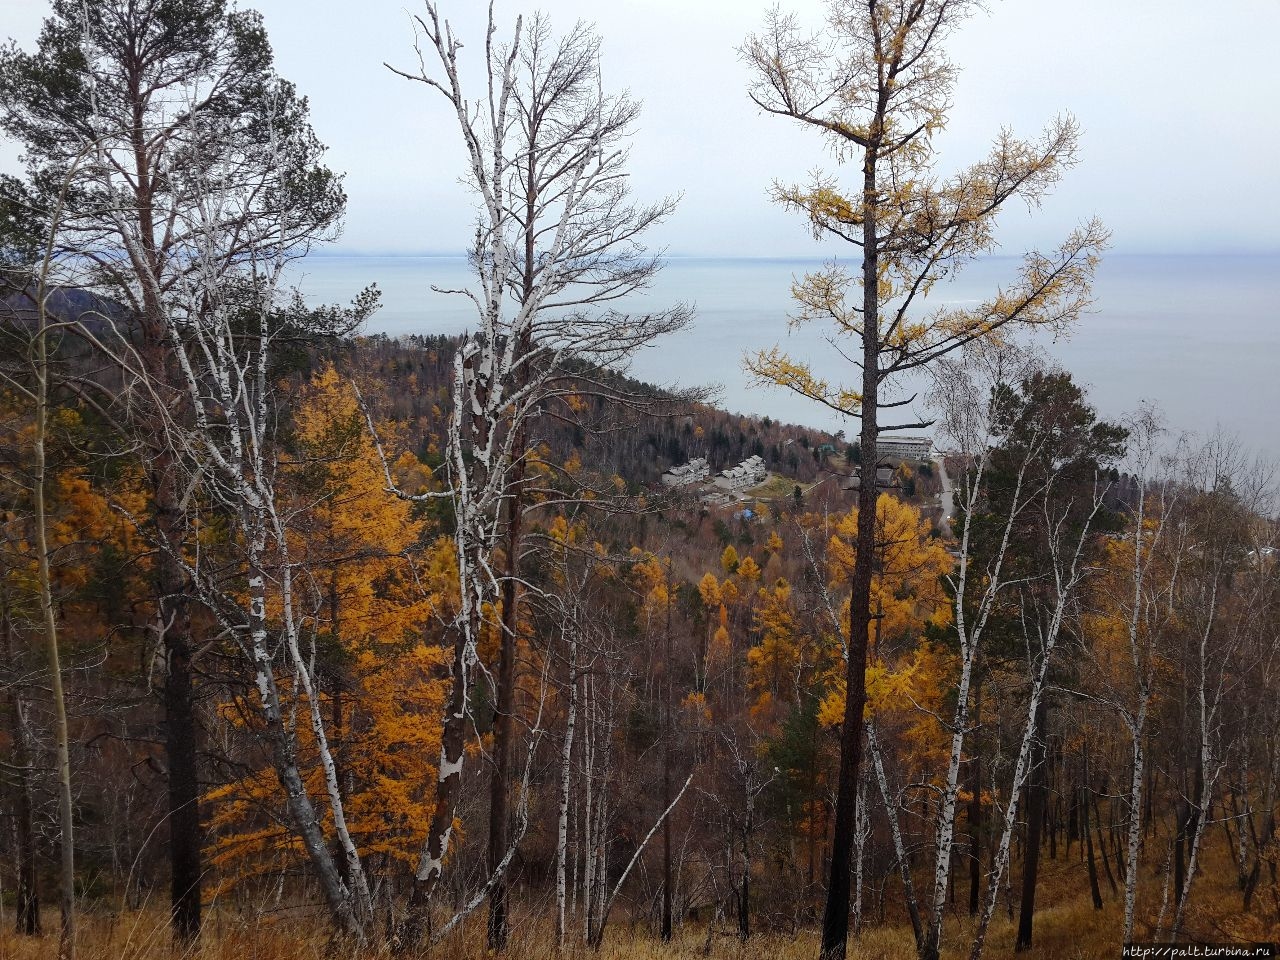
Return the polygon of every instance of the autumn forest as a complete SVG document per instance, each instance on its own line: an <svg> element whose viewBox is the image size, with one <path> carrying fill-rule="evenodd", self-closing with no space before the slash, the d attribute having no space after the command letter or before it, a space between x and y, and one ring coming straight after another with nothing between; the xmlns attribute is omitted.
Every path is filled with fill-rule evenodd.
<svg viewBox="0 0 1280 960"><path fill-rule="evenodd" d="M996 220L1006 206L1033 207L1082 161L1079 123L1064 113L1031 139L997 130L989 154L945 177L935 167L957 72L946 44L980 6L967 0L833 0L815 27L775 7L739 47L748 96L769 122L801 131L829 170L746 202L777 203L846 254L795 278L789 323L824 330L847 375L836 383L799 352L743 341L740 358L763 398L789 391L848 425L838 433L723 410L699 384L647 384L629 374L630 360L699 321L691 303L632 306L664 267L649 231L679 214L679 183L667 198L634 196L627 167L640 105L601 80L602 41L592 26L491 6L488 36L460 36L434 0L412 11L416 54L388 64L464 159L475 213L466 290L438 291L468 304L474 320L451 335L377 335L378 287L323 306L295 286L294 265L339 237L348 200L299 89L277 74L261 16L220 0L52 0L37 45L0 47L0 133L23 151L23 176L0 175L0 958L619 957L1116 957L1126 943L1257 945L1280 939L1280 544L1273 470L1231 435L1187 435L1151 404L1110 416L1042 348L1089 309L1108 229L1087 218L1051 249L1029 251L983 302L931 303L930 291L996 248Z"/></svg>

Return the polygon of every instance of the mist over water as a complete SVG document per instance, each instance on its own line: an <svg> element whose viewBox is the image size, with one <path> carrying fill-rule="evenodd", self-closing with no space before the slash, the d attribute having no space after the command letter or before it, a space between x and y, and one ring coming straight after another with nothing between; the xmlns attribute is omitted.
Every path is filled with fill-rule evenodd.
<svg viewBox="0 0 1280 960"><path fill-rule="evenodd" d="M1220 426L1266 457L1280 460L1280 256L1153 256L1111 255L1102 262L1095 282L1093 307L1066 340L1040 335L1032 340L1075 376L1104 417L1119 417L1145 400L1159 405L1171 430L1209 433ZM789 330L792 280L821 265L815 260L672 258L650 290L623 305L637 311L657 309L681 299L697 307L693 326L637 357L630 373L657 384L720 384L719 404L727 409L856 435L858 422L839 418L806 399L776 389L752 388L741 366L744 352L777 344L834 382L856 378L857 372L825 338L830 331L818 324ZM389 334L454 334L475 325L475 312L466 298L432 292L432 286L458 289L472 281L463 257L313 256L297 267L294 278L311 302L347 301L367 283L378 283L384 303L365 331ZM975 263L931 296L928 306L981 301L1016 278L1018 258L993 257ZM929 418L922 398L911 407L885 413L889 423ZM919 381L899 385L899 398L925 386Z"/></svg>

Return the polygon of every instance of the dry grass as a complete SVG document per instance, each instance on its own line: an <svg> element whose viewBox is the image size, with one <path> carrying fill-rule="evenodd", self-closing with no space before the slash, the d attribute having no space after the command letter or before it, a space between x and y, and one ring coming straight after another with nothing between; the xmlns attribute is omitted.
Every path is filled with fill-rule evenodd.
<svg viewBox="0 0 1280 960"><path fill-rule="evenodd" d="M309 960L382 960L390 955L385 949L359 949L331 942L326 926L315 918L293 917L246 920L227 910L214 911L208 919L206 939L196 951L172 950L162 915L150 910L114 916L88 912L82 920L79 960ZM1031 960L1111 960L1120 956L1122 905L1103 884L1104 909L1095 912L1089 899L1084 867L1074 858L1044 861L1035 925L1035 947L1017 956ZM1213 941L1280 939L1280 929L1266 917L1274 916L1270 890L1260 890L1254 914L1242 914L1240 896L1223 850L1212 850L1193 893L1186 938ZM598 955L575 943L557 955L545 923L528 921L515 924L508 958L520 960L703 960L708 940L705 928L686 927L672 944L663 945L645 928L615 924ZM743 944L728 926L711 938L710 956L719 960L813 960L817 954L817 930L757 935ZM909 927L870 927L850 943L850 960L914 960L915 954ZM0 934L0 960L43 960L56 956L56 915L45 917L51 934L35 939L15 936L8 928L10 913ZM483 918L478 915L475 924L431 953L432 960L471 960L485 956ZM1008 916L1003 901L988 933L986 958L1012 958L1016 920ZM966 959L972 926L967 917L948 917L943 955L946 960ZM1159 908L1160 881L1155 874L1163 864L1151 863L1140 913L1152 918ZM1138 938L1151 934L1149 926L1139 926Z"/></svg>

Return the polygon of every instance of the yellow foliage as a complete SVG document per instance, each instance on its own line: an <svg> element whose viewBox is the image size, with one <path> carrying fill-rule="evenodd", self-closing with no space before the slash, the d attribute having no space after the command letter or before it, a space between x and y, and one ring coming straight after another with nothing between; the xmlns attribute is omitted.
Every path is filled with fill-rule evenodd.
<svg viewBox="0 0 1280 960"><path fill-rule="evenodd" d="M731 575L738 569L739 563L739 558L736 550L731 544L725 547L721 557L721 566L725 573Z"/></svg>
<svg viewBox="0 0 1280 960"><path fill-rule="evenodd" d="M709 644L707 656L708 664L713 665L723 663L728 657L731 647L731 637L728 627L728 615L727 610L722 604L719 608L718 625Z"/></svg>
<svg viewBox="0 0 1280 960"><path fill-rule="evenodd" d="M387 493L385 473L351 388L328 366L302 391L294 419L299 457L282 464L281 478L293 497L290 551L305 568L317 617L308 627L316 632L318 692L340 778L345 787L345 814L360 852L411 863L424 836L433 798L450 651L441 645L438 624L450 617L457 591L456 559L450 538L427 539L425 522L414 517L410 504ZM222 888L249 876L279 869L302 854L291 834L262 813L285 802L273 768L265 765L207 795L213 841L209 861L220 870ZM298 723L300 758L312 795L324 795L311 725ZM398 485L412 489L429 486L431 473L406 454L393 465ZM223 704L220 712L240 728L256 726L257 702L239 699ZM300 717L310 709L288 675L277 678L283 694L297 697ZM382 439L394 442L396 433L388 427Z"/></svg>
<svg viewBox="0 0 1280 960"><path fill-rule="evenodd" d="M718 606L721 601L721 593L720 586L716 578L712 573L708 572L703 577L699 584L699 593L704 606L709 609Z"/></svg>
<svg viewBox="0 0 1280 960"><path fill-rule="evenodd" d="M877 500L877 541L883 545L872 586L871 607L880 620L878 629L881 636L896 636L920 630L925 623L943 626L950 622L951 608L942 579L951 569L952 561L942 542L930 536L930 525L913 506L883 493ZM857 513L855 509L837 519L829 540L828 574L833 583L846 583L851 579L855 557L854 543L857 535Z"/></svg>
<svg viewBox="0 0 1280 960"><path fill-rule="evenodd" d="M757 643L747 651L748 687L758 699L768 693L774 698L791 699L795 667L808 640L799 633L791 603L791 587L785 580L779 579L773 585L759 589L754 616L754 625L758 638Z"/></svg>
<svg viewBox="0 0 1280 960"><path fill-rule="evenodd" d="M682 705L685 710L695 722L695 725L709 724L712 720L712 712L706 698L705 694L701 692L690 692L684 699Z"/></svg>
<svg viewBox="0 0 1280 960"><path fill-rule="evenodd" d="M943 626L950 622L951 609L942 579L953 563L941 542L930 536L930 526L911 505L884 494L877 500L877 542L883 544L871 594L871 609L876 616L866 677L869 713L900 728L910 748L910 760L927 770L947 741L932 714L943 712L943 698L954 683L955 670L952 658L923 638L926 625ZM848 583L853 571L857 522L857 510L836 519L828 544L828 574L834 584ZM845 705L845 686L842 668L828 674L828 689L819 710L819 723L835 727L842 721ZM889 657L885 649L902 649L905 640L905 653ZM846 600L841 621L848 623L848 604Z"/></svg>
<svg viewBox="0 0 1280 960"><path fill-rule="evenodd" d="M107 550L119 556L145 557L132 522L111 506L103 492L91 481L87 470L73 449L85 427L78 412L60 407L50 411L46 452L45 519L52 587L63 619L62 631L74 638L83 619L74 614L75 594L95 577L97 563ZM11 620L38 619L39 588L32 478L35 432L29 404L12 393L0 393L0 442L7 453L0 465L0 599ZM126 474L112 492L117 503L131 516L144 518L147 501L137 493L136 478ZM146 570L150 564L144 559L130 570Z"/></svg>

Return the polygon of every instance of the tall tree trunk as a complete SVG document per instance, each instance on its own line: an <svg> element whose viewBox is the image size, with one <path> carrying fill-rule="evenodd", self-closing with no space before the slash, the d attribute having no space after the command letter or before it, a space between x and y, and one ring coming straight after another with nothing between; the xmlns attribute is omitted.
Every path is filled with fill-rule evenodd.
<svg viewBox="0 0 1280 960"><path fill-rule="evenodd" d="M672 697L673 693L671 615L671 588L670 567L666 572L666 595L664 637L664 660L662 669L664 726L662 796L663 810L667 809L671 803L672 742L674 734L672 727ZM673 934L672 911L673 906L671 822L668 816L662 824L663 848L662 904L660 937L664 943L670 942Z"/></svg>
<svg viewBox="0 0 1280 960"><path fill-rule="evenodd" d="M952 723L947 773L942 793L935 836L935 850L934 873L929 904L929 922L924 941L918 944L921 960L938 960L947 895L952 888L952 873L955 823L958 809L957 799L960 782L965 739L968 733L970 710L970 692L976 655L975 640L967 636L962 638L962 665L957 691L956 706Z"/></svg>
<svg viewBox="0 0 1280 960"><path fill-rule="evenodd" d="M1132 747L1127 848L1124 871L1125 896L1124 915L1124 942L1131 942L1135 919L1138 872L1137 868L1140 854L1143 822L1143 799L1146 771L1146 759L1144 745L1146 718L1150 696L1144 684L1137 718L1132 733ZM1106 850L1104 841L1103 848L1104 867L1106 864ZM1110 868L1107 872L1110 880Z"/></svg>
<svg viewBox="0 0 1280 960"><path fill-rule="evenodd" d="M840 757L828 888L823 920L820 957L824 960L845 960L851 893L851 872L864 725L868 639L871 618L870 597L876 551L876 471L878 460L879 314L879 263L875 212L878 201L875 150L864 150L863 295L863 351L862 356L861 443L862 466L858 500L857 544L851 586L844 711L840 735Z"/></svg>
<svg viewBox="0 0 1280 960"><path fill-rule="evenodd" d="M291 822L316 873L333 921L339 931L357 940L363 939L370 904L353 902L350 887L343 881L333 854L326 840L318 811L309 793L298 762L297 738L287 721L275 677L274 666L268 640L266 574L260 563L265 550L261 522L250 515L250 508L246 505L242 529L249 531L248 557L249 629L256 684L264 720L265 734L278 780L285 793ZM342 834L341 809L330 798L335 824ZM318 709L313 688L305 688L313 711ZM363 883L362 876L353 869L353 878ZM293 600L285 596L285 608ZM321 742L322 756L328 754ZM327 771L326 780L331 778L332 771ZM297 660L296 649L290 653Z"/></svg>
<svg viewBox="0 0 1280 960"><path fill-rule="evenodd" d="M75 868L72 789L69 753L69 734L61 669L48 537L46 439L48 420L49 369L47 347L46 289L43 274L38 290L39 327L36 342L36 358L35 421L33 443L33 483L34 517L40 602L55 724L59 803L60 861L59 884L61 916L59 960L72 960L75 955Z"/></svg>
<svg viewBox="0 0 1280 960"><path fill-rule="evenodd" d="M1080 813L1079 806L1082 795L1082 787L1077 785L1072 788L1066 807L1066 825L1065 829L1066 855L1070 859L1070 850L1072 842L1079 842L1083 840L1080 831ZM1084 852L1082 847L1080 856L1084 857Z"/></svg>
<svg viewBox="0 0 1280 960"><path fill-rule="evenodd" d="M1101 910L1103 906L1095 858L1092 834L1089 828L1089 776L1088 747L1087 740L1083 750L1082 773L1083 785L1078 792L1080 796L1077 806L1080 816L1080 825L1085 843L1090 892L1095 910Z"/></svg>
<svg viewBox="0 0 1280 960"><path fill-rule="evenodd" d="M874 722L867 724L867 738L880 791L890 828L895 854L904 888L904 893L917 949L921 948L925 936L912 878L910 860L906 849L898 815L897 802L893 799L878 742L875 726ZM881 902L883 917L883 898Z"/></svg>
<svg viewBox="0 0 1280 960"><path fill-rule="evenodd" d="M1111 891L1113 895L1117 892L1117 883L1111 867L1107 847L1106 835L1103 830L1099 806L1096 792L1093 796L1092 808L1094 813L1096 838L1105 874L1108 880Z"/></svg>
<svg viewBox="0 0 1280 960"><path fill-rule="evenodd" d="M1194 847L1198 841L1202 830L1201 822L1203 813L1200 807L1204 778L1203 755L1198 753L1195 767L1193 787L1186 806L1185 831L1184 835L1189 849ZM1185 879L1175 888L1176 904L1181 907L1184 896Z"/></svg>
<svg viewBox="0 0 1280 960"><path fill-rule="evenodd" d="M1175 912L1181 911L1184 892L1188 887L1187 878L1186 856L1188 848L1194 845L1198 839L1200 814L1198 806L1203 782L1203 768L1200 751L1197 751L1191 787L1184 797L1178 813L1178 821L1175 839L1174 874L1173 888Z"/></svg>
<svg viewBox="0 0 1280 960"><path fill-rule="evenodd" d="M457 624L451 672L450 696L443 723L435 802L427 836L411 886L404 919L396 939L398 949L413 949L419 944L428 927L430 902L443 872L443 862L450 844L458 794L461 784L466 733L470 665L466 627ZM474 627L478 629L478 614L474 614Z"/></svg>
<svg viewBox="0 0 1280 960"><path fill-rule="evenodd" d="M170 904L173 934L179 942L192 943L199 937L201 926L202 875L198 763L198 738L192 658L192 644L186 579L179 561L184 547L184 517L177 488L176 465L167 452L153 460L151 484L156 496L156 529L161 548L157 563L157 626L163 639L166 667L163 694L165 729L164 743L168 772L168 809L170 880Z"/></svg>
<svg viewBox="0 0 1280 960"><path fill-rule="evenodd" d="M187 944L198 938L201 926L202 873L198 767L198 746L187 579L181 564L186 538L184 509L178 462L172 451L164 444L151 450L148 481L154 498L156 533L160 550L156 566L156 615L166 660L164 692L165 752L168 771L170 902L173 935ZM143 356L149 375L168 389L181 382L173 352L180 346L172 341L158 278L163 274L163 258L157 240L151 149L146 140L146 106L135 92L130 102L134 117L131 129L138 250L131 266L141 284ZM163 436L165 416L182 417L190 411L181 390L170 398L171 410L150 419L158 436Z"/></svg>
<svg viewBox="0 0 1280 960"><path fill-rule="evenodd" d="M568 672L568 701L565 734L561 757L560 790L557 829L555 942L557 950L563 948L566 936L566 897L569 814L571 803L571 775L572 753L577 721L578 697L577 654L577 638L575 633L568 640L569 651ZM571 624L568 629L572 631L576 628Z"/></svg>
<svg viewBox="0 0 1280 960"><path fill-rule="evenodd" d="M628 876L663 823L686 792L694 777L695 773L691 772L682 787L676 794L669 806L665 808L659 819L641 840L611 889L608 889L602 877L602 897L598 922L594 934L594 939L587 944L594 950L598 950L602 943L604 933L612 907ZM729 845L732 854L732 839Z"/></svg>
<svg viewBox="0 0 1280 960"><path fill-rule="evenodd" d="M1015 765L1009 800L991 868L986 905L981 912L970 949L970 960L980 960L1000 890L1000 881L1007 873L1010 846L1019 808L1019 796L1032 774L1033 755L1043 750L1043 741L1037 742L1037 732L1043 730L1044 697L1053 653L1056 646L1075 578L1065 589L1060 587L1057 603L1050 623L1045 633L1039 664L1034 667L1026 720ZM1012 903L1010 899L1009 910L1012 916Z"/></svg>
<svg viewBox="0 0 1280 960"><path fill-rule="evenodd" d="M807 847L807 877L805 903L806 915L812 919L814 912L814 892L817 884L818 816L819 810L823 808L817 792L818 725L813 723L809 749L809 761L807 773L806 805Z"/></svg>
<svg viewBox="0 0 1280 960"><path fill-rule="evenodd" d="M35 843L31 796L31 754L25 720L21 689L17 679L21 673L13 643L13 627L7 611L1 614L6 666L11 677L8 687L6 722L10 738L12 763L7 777L12 811L16 860L15 933L33 936L41 932Z"/></svg>
<svg viewBox="0 0 1280 960"><path fill-rule="evenodd" d="M595 754L596 707L593 697L593 686L591 674L586 671L583 678L583 771L581 780L582 788L583 808L580 816L582 861L581 877L582 881L582 911L584 942L589 941L593 914L593 898L595 869L594 826L594 809L596 801Z"/></svg>
<svg viewBox="0 0 1280 960"><path fill-rule="evenodd" d="M327 671L331 687L331 716L332 734L330 738L336 781L343 786L343 795L350 797L354 791L354 784L343 769L344 713L344 679L341 664L335 661ZM328 589L329 625L333 641L340 649L341 643L341 626L337 566L331 572ZM350 874L349 863L339 838L334 837L333 854L342 883L350 885L352 878ZM335 544L330 542L331 553L336 556Z"/></svg>
<svg viewBox="0 0 1280 960"><path fill-rule="evenodd" d="M601 720L596 729L596 749L600 757L596 767L599 779L594 805L594 821L591 834L593 871L588 899L586 942L593 949L598 949L602 941L609 907L608 877L609 873L607 833L611 816L609 790L613 767L613 739L616 717L615 687L612 676L604 680L606 690L603 705L599 707Z"/></svg>
<svg viewBox="0 0 1280 960"><path fill-rule="evenodd" d="M1176 825L1174 843L1174 874L1173 885L1175 900L1179 897L1184 885L1185 871L1185 857L1184 848L1188 833L1187 828L1190 817L1190 802L1184 799L1179 805L1176 815L1177 820Z"/></svg>
<svg viewBox="0 0 1280 960"><path fill-rule="evenodd" d="M1276 829L1274 801L1275 783L1274 776L1275 766L1273 757L1269 755L1266 759L1266 770L1261 805L1263 812L1263 826L1260 836L1254 830L1254 819L1251 810L1248 817L1253 853L1253 865L1242 887L1243 908L1247 913L1252 907L1252 900L1259 881L1263 856L1261 851L1270 847ZM1268 751L1272 749L1270 738L1268 738ZM1274 861L1270 864L1274 871Z"/></svg>
<svg viewBox="0 0 1280 960"><path fill-rule="evenodd" d="M501 866L508 852L510 828L510 772L514 732L515 668L519 622L519 558L522 542L524 459L514 463L511 493L507 499L506 570L502 585L502 602L499 658L495 679L493 741L493 767L490 790L488 865L493 881L489 896L487 935L489 949L496 952L505 950L509 934L508 901L508 883ZM522 430L515 449L523 450L524 435Z"/></svg>
<svg viewBox="0 0 1280 960"><path fill-rule="evenodd" d="M969 888L968 911L970 917L977 916L979 909L981 877L982 804L981 800L982 776L981 756L976 747L971 747L971 796L968 806L969 836ZM975 708L976 713L980 717L980 699Z"/></svg>
<svg viewBox="0 0 1280 960"><path fill-rule="evenodd" d="M1032 945L1036 887L1038 879L1038 868L1047 789L1046 778L1047 705L1042 699L1036 714L1035 731L1032 747L1032 765L1027 786L1026 825L1026 837L1023 853L1023 867L1021 897L1017 935L1015 950L1021 952Z"/></svg>
<svg viewBox="0 0 1280 960"><path fill-rule="evenodd" d="M1190 812L1187 832L1188 860L1184 883L1177 891L1174 920L1170 933L1171 940L1176 941L1180 935L1185 917L1190 890L1196 876L1206 827L1212 816L1213 795L1222 765L1215 765L1206 781L1205 762L1209 755L1207 733L1202 732L1202 739L1195 770L1195 793L1189 800ZM1209 729L1202 722L1201 731Z"/></svg>
<svg viewBox="0 0 1280 960"><path fill-rule="evenodd" d="M852 911L854 936L857 937L861 932L863 917L863 901L866 843L870 830L866 797L867 785L867 777L861 779L855 830L854 885Z"/></svg>

